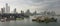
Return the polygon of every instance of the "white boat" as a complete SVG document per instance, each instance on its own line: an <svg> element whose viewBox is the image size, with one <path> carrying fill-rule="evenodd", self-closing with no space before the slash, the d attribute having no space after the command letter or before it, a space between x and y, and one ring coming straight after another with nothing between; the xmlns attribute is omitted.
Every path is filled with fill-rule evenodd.
<svg viewBox="0 0 60 26"><path fill-rule="evenodd" d="M1 19L1 22L5 22L5 19Z"/></svg>

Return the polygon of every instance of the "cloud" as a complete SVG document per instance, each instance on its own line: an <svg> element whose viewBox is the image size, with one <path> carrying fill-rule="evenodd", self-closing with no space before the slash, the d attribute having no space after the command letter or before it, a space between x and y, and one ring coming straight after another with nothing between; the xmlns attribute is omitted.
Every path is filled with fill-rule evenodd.
<svg viewBox="0 0 60 26"><path fill-rule="evenodd" d="M31 6L32 4L32 6L36 6L40 9L36 9L38 10L41 9L39 10L43 9L47 9L53 11L51 10L55 11L59 11L57 13L59 12L60 8L60 0L31 0L32 2ZM41 8L41 6L42 6L42 7Z"/></svg>

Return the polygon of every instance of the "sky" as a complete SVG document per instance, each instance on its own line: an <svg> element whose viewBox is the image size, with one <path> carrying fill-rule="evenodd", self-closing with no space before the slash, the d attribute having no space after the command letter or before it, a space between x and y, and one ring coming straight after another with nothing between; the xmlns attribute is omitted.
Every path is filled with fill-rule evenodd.
<svg viewBox="0 0 60 26"><path fill-rule="evenodd" d="M8 3L10 7L10 8L12 12L15 7L17 9L17 13L18 12L22 11L20 10L27 11L25 10L30 9L31 12L34 12L36 10L38 12L44 11L48 9L50 11L54 11L58 14L60 14L60 0L0 0L0 9L3 7L5 7L5 4Z"/></svg>

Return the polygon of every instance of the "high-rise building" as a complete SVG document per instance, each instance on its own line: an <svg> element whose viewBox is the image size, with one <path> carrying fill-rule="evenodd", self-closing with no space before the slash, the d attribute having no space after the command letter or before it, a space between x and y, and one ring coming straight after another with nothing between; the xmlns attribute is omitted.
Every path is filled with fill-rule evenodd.
<svg viewBox="0 0 60 26"><path fill-rule="evenodd" d="M30 14L30 10L29 9L25 12L28 14Z"/></svg>
<svg viewBox="0 0 60 26"><path fill-rule="evenodd" d="M5 7L1 8L1 13L5 13L5 8L3 8Z"/></svg>
<svg viewBox="0 0 60 26"><path fill-rule="evenodd" d="M27 15L31 15L31 13L29 9L24 13Z"/></svg>
<svg viewBox="0 0 60 26"><path fill-rule="evenodd" d="M38 14L37 13L35 9L35 12L33 12L34 15Z"/></svg>
<svg viewBox="0 0 60 26"><path fill-rule="evenodd" d="M9 8L8 3L6 3L6 10L5 8L6 12L5 10L6 13L10 13L10 6Z"/></svg>
<svg viewBox="0 0 60 26"><path fill-rule="evenodd" d="M24 11L21 10L21 14L24 14Z"/></svg>
<svg viewBox="0 0 60 26"><path fill-rule="evenodd" d="M16 13L16 7L14 10L14 13Z"/></svg>

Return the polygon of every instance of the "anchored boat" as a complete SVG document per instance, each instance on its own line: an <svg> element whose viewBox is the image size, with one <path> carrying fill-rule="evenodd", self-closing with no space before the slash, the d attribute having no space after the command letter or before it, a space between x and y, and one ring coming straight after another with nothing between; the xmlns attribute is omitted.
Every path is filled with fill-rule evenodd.
<svg viewBox="0 0 60 26"><path fill-rule="evenodd" d="M57 22L57 19L56 19L52 17L51 18L48 16L40 16L36 17L35 19L35 16L32 20L32 21L43 22Z"/></svg>

